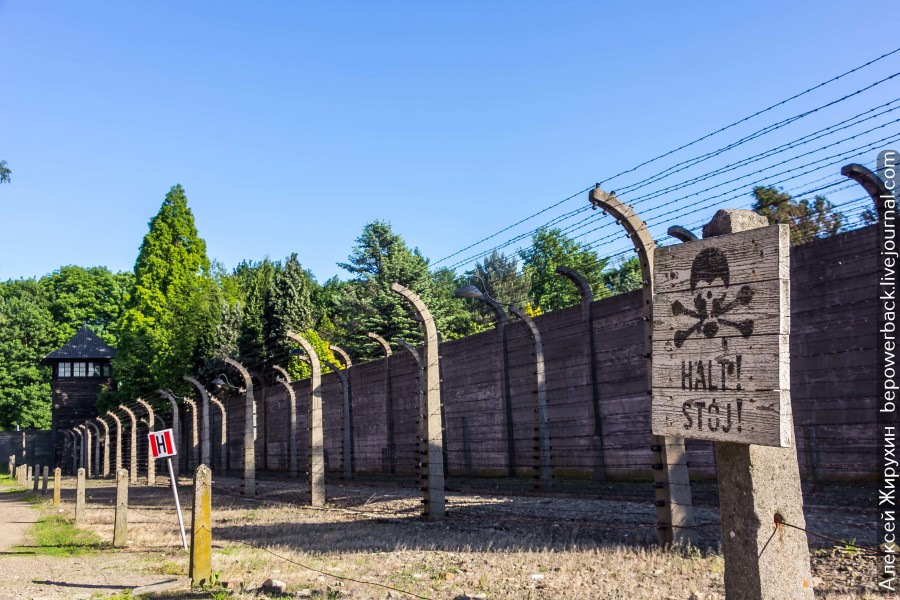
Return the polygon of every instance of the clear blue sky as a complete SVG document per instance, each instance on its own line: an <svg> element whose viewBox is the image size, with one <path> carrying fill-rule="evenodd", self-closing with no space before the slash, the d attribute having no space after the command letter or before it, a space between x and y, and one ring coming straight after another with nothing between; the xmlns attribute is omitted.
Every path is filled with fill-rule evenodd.
<svg viewBox="0 0 900 600"><path fill-rule="evenodd" d="M182 183L210 256L230 268L242 259L281 258L295 251L321 282L336 274L366 222L384 219L433 261L596 182L898 47L898 15L883 2L647 3L619 2L40 2L0 0L0 155L12 170L12 184L0 186L0 279L40 276L68 263L130 271L146 228L172 184ZM898 54L835 86L753 123L760 126L900 70ZM807 129L803 133L900 96L897 78ZM582 194L569 209L586 203Z"/></svg>

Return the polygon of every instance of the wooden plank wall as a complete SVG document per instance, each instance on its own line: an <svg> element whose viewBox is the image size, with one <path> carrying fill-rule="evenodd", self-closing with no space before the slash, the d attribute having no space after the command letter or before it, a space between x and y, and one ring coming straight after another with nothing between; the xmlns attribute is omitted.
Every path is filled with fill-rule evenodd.
<svg viewBox="0 0 900 600"><path fill-rule="evenodd" d="M792 290L791 383L798 456L803 474L809 475L809 456L817 465L817 475L823 478L861 478L875 473L875 380L877 229L868 227L792 249ZM640 311L640 291L596 301L593 308L605 468L610 477L648 476L651 465L650 403L646 380ZM445 444L449 474L505 475L508 463L498 332L493 330L442 344L442 388L445 416ZM579 305L535 318L544 338L552 461L555 474L590 477L597 461L590 379L587 328ZM386 472L387 424L383 359L355 365L351 370L355 466L358 472ZM511 319L507 331L517 475L533 476L536 463L536 396L533 340L525 324ZM416 435L417 369L408 351L396 346L391 366L397 473L413 474L417 462ZM285 391L279 386L256 390L258 415L257 467L287 470L288 407ZM325 439L329 471L341 471L341 386L336 374L323 375ZM242 468L243 398L228 398L231 470ZM712 443L688 440L688 462L692 475L715 476ZM309 382L294 382L298 403L301 471L305 470L308 451ZM213 411L214 443L218 438L218 421Z"/></svg>

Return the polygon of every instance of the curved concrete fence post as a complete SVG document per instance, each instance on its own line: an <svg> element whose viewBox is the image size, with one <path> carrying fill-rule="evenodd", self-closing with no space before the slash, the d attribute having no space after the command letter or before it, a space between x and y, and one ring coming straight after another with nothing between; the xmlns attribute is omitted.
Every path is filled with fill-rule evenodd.
<svg viewBox="0 0 900 600"><path fill-rule="evenodd" d="M321 378L321 371L319 359L312 345L301 335L291 331L286 331L286 337L300 345L305 352L311 369L310 386L310 402L309 415L310 431L309 446L310 450L309 465L309 477L312 506L323 506L326 500L325 479L324 448Z"/></svg>
<svg viewBox="0 0 900 600"><path fill-rule="evenodd" d="M388 342L381 336L373 332L368 332L367 336L371 339L375 340L381 347L385 355L384 379L385 383L386 429L386 456L383 462L383 471L392 474L396 472L396 449L394 435L394 417L391 372L391 363L392 351Z"/></svg>
<svg viewBox="0 0 900 600"><path fill-rule="evenodd" d="M155 462L149 449L149 437L145 443L148 450L147 457L147 485L155 485ZM148 414L147 424L149 433L155 431L155 414L151 405L147 402L140 398L136 398L136 402L141 405Z"/></svg>
<svg viewBox="0 0 900 600"><path fill-rule="evenodd" d="M653 436L651 448L655 458L654 476L657 513L657 532L660 545L666 546L674 542L685 544L696 543L696 534L684 439L672 436ZM593 208L600 208L614 218L625 229L631 240L638 257L643 280L643 305L644 341L646 357L646 376L648 397L652 392L653 274L653 255L656 245L646 225L630 206L624 204L613 194L605 193L598 184L589 194L589 200Z"/></svg>
<svg viewBox="0 0 900 600"><path fill-rule="evenodd" d="M299 471L298 436L297 409L297 404L296 395L291 384L291 378L285 369L278 365L274 365L273 369L280 374L276 377L276 381L283 386L287 394L289 403L289 476L297 479Z"/></svg>
<svg viewBox="0 0 900 600"><path fill-rule="evenodd" d="M432 315L423 301L412 291L397 283L393 283L390 290L400 295L410 303L421 319L425 344L423 356L426 398L426 430L428 441L426 458L427 468L427 477L423 485L425 510L424 515L430 520L439 520L445 518L445 491L443 457L444 453L442 423L443 409L441 401L440 363L438 334Z"/></svg>
<svg viewBox="0 0 900 600"><path fill-rule="evenodd" d="M197 406L193 399L186 396L182 398L187 411L190 415L191 432L190 439L190 449L189 460L185 459L186 468L192 471L200 464L200 452L198 422L198 411Z"/></svg>
<svg viewBox="0 0 900 600"><path fill-rule="evenodd" d="M893 197L891 191L887 187L884 181L878 175L862 165L856 163L852 163L841 167L841 175L852 179L861 185L871 197L875 205L879 220L883 221L887 208L885 201Z"/></svg>
<svg viewBox="0 0 900 600"><path fill-rule="evenodd" d="M109 424L101 417L97 417L96 421L100 423L104 429L103 458L102 477L109 477L111 468L110 461L110 445L111 445Z"/></svg>
<svg viewBox="0 0 900 600"><path fill-rule="evenodd" d="M136 483L138 478L137 433L137 419L135 413L129 408L121 404L119 408L127 414L130 420L130 429L129 462L129 473L130 483Z"/></svg>
<svg viewBox="0 0 900 600"><path fill-rule="evenodd" d="M188 376L182 376L183 380L193 385L199 392L201 399L200 430L200 462L210 467L210 402L209 395L206 389L196 378Z"/></svg>
<svg viewBox="0 0 900 600"><path fill-rule="evenodd" d="M72 454L73 468L72 473L74 474L82 465L82 452L81 448L83 443L81 431L76 427L70 430L72 436L73 442Z"/></svg>
<svg viewBox="0 0 900 600"><path fill-rule="evenodd" d="M117 473L122 467L122 436L123 430L121 421L118 415L111 411L110 411L105 415L112 418L115 423L116 429L115 460L115 472Z"/></svg>
<svg viewBox="0 0 900 600"><path fill-rule="evenodd" d="M525 322L532 336L534 343L537 400L536 404L538 449L538 459L539 489L551 489L553 485L552 469L550 451L550 441L548 421L547 392L545 366L542 337L539 329L533 319L518 307L510 305L510 312L521 320Z"/></svg>
<svg viewBox="0 0 900 600"><path fill-rule="evenodd" d="M97 466L96 464L99 457L99 431L97 427L90 423L86 422L81 425L86 433L87 444L86 461L86 477L89 478L95 474ZM95 431L96 435L92 437L91 428Z"/></svg>
<svg viewBox="0 0 900 600"><path fill-rule="evenodd" d="M416 404L417 410L417 416L416 420L417 426L417 469L421 482L427 478L426 463L424 458L427 453L427 437L425 420L426 422L427 411L425 405L425 397L426 393L425 384L424 364L421 356L417 349L404 340L397 340L398 344L409 352L413 357L417 367L418 399Z"/></svg>
<svg viewBox="0 0 900 600"><path fill-rule="evenodd" d="M176 451L177 453L172 462L172 465L175 478L179 477L181 470L181 466L183 453L181 449L177 447L181 442L181 431L179 413L179 407L176 399L174 395L171 391L159 389L158 392L162 398L166 399L170 404L172 415L172 423L173 437L176 441Z"/></svg>
<svg viewBox="0 0 900 600"><path fill-rule="evenodd" d="M256 494L255 467L256 411L253 389L253 385L250 374L245 367L233 359L225 358L224 362L237 370L244 380L245 387L242 391L245 395L245 421L243 447L244 474L243 495L252 496Z"/></svg>
<svg viewBox="0 0 900 600"><path fill-rule="evenodd" d="M596 342L594 329L593 308L593 293L589 282L578 271L566 266L556 266L556 273L570 280L577 288L581 297L582 311L582 317L586 324L586 332L588 339L588 371L590 380L591 398L593 417L593 442L595 454L594 464L595 462L594 474L597 479L601 480L605 479L605 464L602 419L600 404L599 384L596 361Z"/></svg>
<svg viewBox="0 0 900 600"><path fill-rule="evenodd" d="M344 368L341 379L343 388L343 426L342 430L343 440L343 475L346 480L352 479L355 465L352 417L352 385L351 372L352 362L348 353L338 346L330 345L329 347L336 356L340 357ZM334 371L340 371L333 366Z"/></svg>
<svg viewBox="0 0 900 600"><path fill-rule="evenodd" d="M220 412L220 431L219 454L219 463L218 467L222 473L227 475L229 469L228 456L228 439L227 416L224 404L219 399L212 395L209 395L209 402L213 405L217 407Z"/></svg>

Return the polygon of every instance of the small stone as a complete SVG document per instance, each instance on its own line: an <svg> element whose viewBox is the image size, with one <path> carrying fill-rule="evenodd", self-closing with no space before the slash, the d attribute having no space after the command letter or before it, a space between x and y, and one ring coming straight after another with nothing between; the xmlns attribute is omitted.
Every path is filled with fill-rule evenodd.
<svg viewBox="0 0 900 600"><path fill-rule="evenodd" d="M464 594L459 594L452 599L455 600L471 600L471 599L468 595Z"/></svg>
<svg viewBox="0 0 900 600"><path fill-rule="evenodd" d="M297 592L296 591L295 597L302 598L308 598L312 597L312 590L310 589L302 589Z"/></svg>
<svg viewBox="0 0 900 600"><path fill-rule="evenodd" d="M539 573L535 574L531 574L531 579L534 581L540 581L544 579L544 575Z"/></svg>
<svg viewBox="0 0 900 600"><path fill-rule="evenodd" d="M286 589L287 585L285 582L276 579L270 578L263 582L261 587L263 591L270 592L284 593Z"/></svg>

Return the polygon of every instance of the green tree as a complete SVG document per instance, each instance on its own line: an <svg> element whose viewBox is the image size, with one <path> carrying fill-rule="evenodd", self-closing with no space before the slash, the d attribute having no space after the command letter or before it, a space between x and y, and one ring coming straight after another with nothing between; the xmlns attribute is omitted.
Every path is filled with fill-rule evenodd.
<svg viewBox="0 0 900 600"><path fill-rule="evenodd" d="M211 300L210 262L206 255L206 244L198 234L183 188L177 184L168 193L158 213L151 220L135 265L135 287L121 322L118 353L113 365L119 386L119 395L122 400L150 393L159 387L182 387L181 375L192 372L204 362L203 341L215 336L207 330L216 327L220 306Z"/></svg>
<svg viewBox="0 0 900 600"><path fill-rule="evenodd" d="M0 184L5 183L9 184L11 181L11 171L8 167L7 160L0 160Z"/></svg>
<svg viewBox="0 0 900 600"><path fill-rule="evenodd" d="M753 189L754 202L753 210L767 218L770 224L779 223L789 224L791 228L791 241L794 245L804 243L818 237L828 237L838 234L847 224L847 219L823 196L816 196L812 202L805 199L797 201L788 194L773 187L758 186Z"/></svg>
<svg viewBox="0 0 900 600"><path fill-rule="evenodd" d="M119 321L125 310L134 282L133 273L112 273L104 267L85 268L73 265L60 268L49 275L41 279L41 285L45 287L53 319L59 326L61 336L66 339L70 338L82 324L86 324L108 344L115 346L117 338Z"/></svg>
<svg viewBox="0 0 900 600"><path fill-rule="evenodd" d="M339 319L345 326L343 343L350 347L360 349L363 357L376 357L380 351L375 343L366 337L367 332L375 332L390 341L402 339L415 343L421 340L421 325L412 319L408 303L398 295L390 291L390 283L398 282L417 293L432 311L436 320L444 316L438 308L444 304L435 301L434 286L427 261L417 249L409 249L400 235L393 232L389 223L376 221L366 225L352 250L347 263L338 264L353 275L352 281L342 288L342 298L337 307Z"/></svg>
<svg viewBox="0 0 900 600"><path fill-rule="evenodd" d="M49 303L44 288L36 280L19 280L6 282L0 286L0 429L7 429L16 427L47 429L50 425L51 369L40 364L41 359L60 345L60 338L58 329L49 308Z"/></svg>
<svg viewBox="0 0 900 600"><path fill-rule="evenodd" d="M604 273L602 278L604 287L608 290L609 295L617 295L629 292L641 288L643 278L640 268L640 264L636 255L628 259L620 258L617 268L609 270Z"/></svg>
<svg viewBox="0 0 900 600"><path fill-rule="evenodd" d="M523 261L523 271L530 281L530 299L535 311L547 312L567 307L580 302L580 295L576 287L568 280L555 272L556 266L567 266L579 272L591 286L595 298L601 298L608 295L607 289L603 284L603 272L608 260L599 258L596 253L564 235L560 229L541 228L533 237L531 247L520 251L519 254Z"/></svg>
<svg viewBox="0 0 900 600"><path fill-rule="evenodd" d="M242 314L240 330L237 341L238 355L241 362L251 371L262 372L266 364L270 362L272 353L267 342L267 336L271 327L266 326L266 311L271 302L271 295L278 266L266 257L260 262L242 262L236 267L234 277L242 291Z"/></svg>
<svg viewBox="0 0 900 600"><path fill-rule="evenodd" d="M472 283L481 289L482 285L477 278L481 279L485 284L487 293L498 302L504 305L513 304L525 306L529 305L530 282L527 275L519 271L518 260L514 255L508 257L495 249L490 255L459 279L457 287ZM485 303L474 299L465 299L465 304L472 322L469 327L473 333L492 327L496 319L496 312Z"/></svg>

